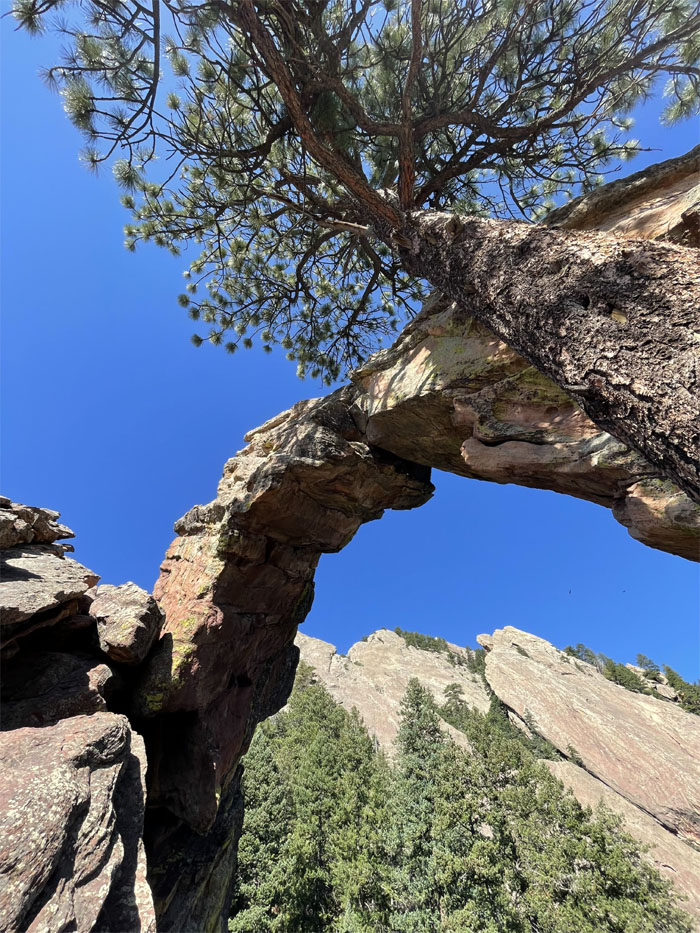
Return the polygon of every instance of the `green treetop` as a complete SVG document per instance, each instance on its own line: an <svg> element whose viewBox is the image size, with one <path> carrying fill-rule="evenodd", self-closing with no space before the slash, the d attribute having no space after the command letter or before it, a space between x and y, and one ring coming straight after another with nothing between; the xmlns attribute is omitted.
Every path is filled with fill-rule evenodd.
<svg viewBox="0 0 700 933"><path fill-rule="evenodd" d="M231 351L258 338L266 349L280 342L300 369L332 378L366 357L424 293L422 282L408 273L399 248L406 248L405 219L413 212L432 209L501 217L534 217L577 186L589 187L640 146L628 137L630 109L650 95L660 77L667 81L667 123L693 114L700 98L700 7L697 0L412 0L206 0L192 4L179 0L15 0L14 14L21 27L39 33L56 12L67 53L46 75L62 91L66 112L87 139L84 157L92 167L118 156L112 167L133 217L126 231L128 248L148 240L176 252L185 244L198 244L180 302L204 328L194 342L224 343Z"/></svg>

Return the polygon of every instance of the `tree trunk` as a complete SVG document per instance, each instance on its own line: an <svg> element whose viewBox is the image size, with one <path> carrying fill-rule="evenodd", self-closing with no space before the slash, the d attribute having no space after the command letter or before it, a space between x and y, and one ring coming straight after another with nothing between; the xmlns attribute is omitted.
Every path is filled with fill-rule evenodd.
<svg viewBox="0 0 700 933"><path fill-rule="evenodd" d="M570 232L513 222L423 212L414 214L403 236L387 234L386 240L399 249L405 267L457 302L577 400L596 424L638 451L696 500L700 502L700 401L698 394L700 367L700 258L694 249L655 242L625 239L597 232Z"/></svg>

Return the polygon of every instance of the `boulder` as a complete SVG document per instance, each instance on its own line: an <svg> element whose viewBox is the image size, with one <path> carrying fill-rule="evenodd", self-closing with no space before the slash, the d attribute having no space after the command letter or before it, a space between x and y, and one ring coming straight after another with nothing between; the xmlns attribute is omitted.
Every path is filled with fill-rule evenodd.
<svg viewBox="0 0 700 933"><path fill-rule="evenodd" d="M145 758L142 740L132 732L125 717L106 713L67 718L50 727L18 729L0 734L0 921L1 929L63 930L156 931L153 905L145 878L146 867L142 841Z"/></svg>
<svg viewBox="0 0 700 933"><path fill-rule="evenodd" d="M605 679L595 668L560 651L546 641L510 626L494 631L493 644L486 656L486 679L498 698L566 756L574 760L609 788L646 812L672 832L700 844L700 718L661 698L634 693Z"/></svg>
<svg viewBox="0 0 700 933"><path fill-rule="evenodd" d="M42 544L3 549L0 553L0 646L4 646L40 627L53 624L76 611L78 598L99 580L98 576L74 560L65 557L61 549L54 545Z"/></svg>
<svg viewBox="0 0 700 933"><path fill-rule="evenodd" d="M61 513L52 510L28 506L13 502L6 497L0 497L0 548L8 548L30 543L52 543L56 540L75 537L73 531L57 521Z"/></svg>
<svg viewBox="0 0 700 933"><path fill-rule="evenodd" d="M138 664L145 659L161 628L163 616L154 598L132 581L118 586L108 585L99 586L89 608L89 615L96 620L100 647L112 660L131 665Z"/></svg>

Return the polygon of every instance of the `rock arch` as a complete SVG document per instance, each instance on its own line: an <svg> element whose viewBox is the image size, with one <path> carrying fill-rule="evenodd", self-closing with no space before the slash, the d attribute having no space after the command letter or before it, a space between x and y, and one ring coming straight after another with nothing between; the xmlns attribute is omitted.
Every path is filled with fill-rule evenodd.
<svg viewBox="0 0 700 933"><path fill-rule="evenodd" d="M431 496L430 467L474 478L550 489L602 504L643 543L695 560L699 555L700 508L673 484L656 475L643 458L595 426L565 393L453 304L435 296L391 348L376 355L340 389L325 398L302 402L246 435L248 446L226 463L215 501L193 509L174 526L178 534L166 556L155 593L167 620L139 684L132 715L146 737L149 754L149 865L161 929L217 929L232 869L239 815L236 768L257 723L285 702L297 664L293 636L312 604L314 571L322 553L340 551L364 522L379 518L386 508L405 509L421 505ZM688 208L700 200L695 174L700 150L654 168L651 188L647 172L609 186L609 212L603 194L595 194L595 213L579 202L558 218L561 224L594 225L635 235L685 237Z"/></svg>
<svg viewBox="0 0 700 933"><path fill-rule="evenodd" d="M602 504L642 542L691 559L699 559L700 508L632 451L597 428L567 395L453 304L435 296L391 348L376 355L346 385L325 398L301 402L247 435L247 446L226 464L215 501L192 509L174 526L178 535L166 555L154 594L166 618L149 656L118 672L113 703L106 686L113 673L99 654L83 659L91 687L78 706L55 717L58 741L79 712L81 723L118 732L113 759L98 762L120 774L131 761L132 768L114 812L131 816L122 838L129 840L133 873L140 877L139 899L116 888L110 916L100 913L98 929L123 929L125 908L153 920L145 883L138 810L123 803L139 796L144 762L138 735L129 749L130 725L145 738L148 767L147 813L144 839L159 931L225 931L242 807L238 785L240 760L258 723L286 702L298 658L293 635L312 604L314 572L321 554L341 550L364 522L379 518L386 508L407 509L421 505L431 496L430 467L478 479L551 489ZM700 146L690 154L606 187L555 215L556 223L571 227L590 227L698 244ZM75 594L61 582L62 606L46 602L20 615L7 640L6 657L18 656L17 670L31 669L32 638L62 622L61 655L70 662L66 639L90 638L96 609L85 593L96 578L77 564ZM67 570L53 542L71 533L54 523L58 513L17 508L7 517L12 542L27 542ZM21 757L22 729L10 734L9 751ZM71 767L84 766L79 748Z"/></svg>

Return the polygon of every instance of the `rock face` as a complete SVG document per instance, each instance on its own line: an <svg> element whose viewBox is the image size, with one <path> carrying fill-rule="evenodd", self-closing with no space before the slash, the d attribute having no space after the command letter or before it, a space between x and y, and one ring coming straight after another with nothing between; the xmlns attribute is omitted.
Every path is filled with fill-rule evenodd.
<svg viewBox="0 0 700 933"><path fill-rule="evenodd" d="M133 695L133 715L142 720L149 751L149 806L159 808L149 854L153 853L152 879L164 929L216 929L226 920L215 914L221 898L213 896L186 907L205 911L182 915L183 903L172 899L172 878L179 879L201 845L200 834L216 830L221 793L225 793L257 722L284 704L291 686L298 652L293 643L297 625L304 619L313 599L313 576L320 554L343 548L363 522L379 518L386 507L407 508L424 503L432 491L427 470L369 447L356 423L355 391L342 389L323 399L302 403L248 435L249 445L226 465L216 501L194 509L175 526L180 535L167 554L155 594L167 619ZM172 831L191 832L191 840L180 853L182 867L173 866Z"/></svg>
<svg viewBox="0 0 700 933"><path fill-rule="evenodd" d="M141 826L143 815L145 756L142 740L131 731L125 717L106 713L68 718L48 728L16 730L0 734L0 878L0 926L6 930L52 930L155 931L155 918L146 876Z"/></svg>
<svg viewBox="0 0 700 933"><path fill-rule="evenodd" d="M119 704L123 686L120 676L100 650L95 621L86 613L97 576L65 555L53 541L73 534L57 522L58 513L3 501L2 510L15 517L4 524L3 579L0 589L3 629L2 701L0 743L0 928L7 930L99 930L108 933L122 933L127 930L155 931L155 914L147 874L143 837L146 761L144 742L123 716L107 710Z"/></svg>
<svg viewBox="0 0 700 933"><path fill-rule="evenodd" d="M680 837L700 843L700 718L656 697L633 693L607 680L591 666L566 655L544 640L509 626L495 631L486 659L486 676L489 684L502 702L520 717L534 722L538 732L550 741L564 756L577 758L589 773Z"/></svg>
<svg viewBox="0 0 700 933"><path fill-rule="evenodd" d="M488 711L490 699L483 681L466 667L468 650L448 643L449 653L426 651L407 645L404 639L394 632L383 628L352 646L346 656L339 655L334 646L299 632L294 640L300 651L300 658L314 669L318 678L337 702L349 710L356 707L368 729L391 756L400 721L400 703L410 680L415 677L432 693L438 703L444 702L444 690L450 684L457 683L462 689L465 702L482 712ZM463 734L444 724L457 743L464 744Z"/></svg>

